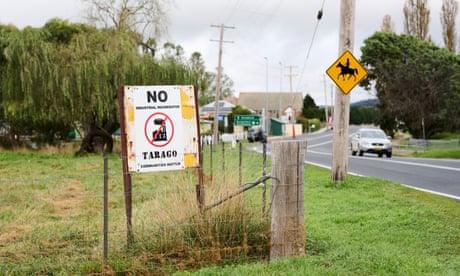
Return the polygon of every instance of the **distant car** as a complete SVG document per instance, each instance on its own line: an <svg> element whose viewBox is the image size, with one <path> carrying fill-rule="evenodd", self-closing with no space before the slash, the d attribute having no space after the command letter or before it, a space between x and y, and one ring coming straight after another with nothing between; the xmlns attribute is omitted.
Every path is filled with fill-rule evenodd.
<svg viewBox="0 0 460 276"><path fill-rule="evenodd" d="M365 153L370 153L377 154L380 158L385 154L388 158L392 158L392 147L390 137L385 134L382 129L374 128L362 128L352 137L351 144L351 152L354 157L358 152L360 157Z"/></svg>
<svg viewBox="0 0 460 276"><path fill-rule="evenodd" d="M249 129L247 135L248 142L250 142L251 143L261 141L259 142L265 143L267 142L267 138L263 131L259 130L259 131L255 129Z"/></svg>

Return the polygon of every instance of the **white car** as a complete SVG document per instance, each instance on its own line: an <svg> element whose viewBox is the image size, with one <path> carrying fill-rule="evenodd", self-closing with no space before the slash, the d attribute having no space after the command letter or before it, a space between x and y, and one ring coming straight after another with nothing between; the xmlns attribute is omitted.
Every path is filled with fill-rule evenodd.
<svg viewBox="0 0 460 276"><path fill-rule="evenodd" d="M385 134L381 129L375 128L360 128L357 133L353 135L351 142L351 152L353 156L359 153L359 156L363 156L364 153L369 153L378 154L379 157L382 157L384 153L389 159L392 155L392 147L390 137Z"/></svg>

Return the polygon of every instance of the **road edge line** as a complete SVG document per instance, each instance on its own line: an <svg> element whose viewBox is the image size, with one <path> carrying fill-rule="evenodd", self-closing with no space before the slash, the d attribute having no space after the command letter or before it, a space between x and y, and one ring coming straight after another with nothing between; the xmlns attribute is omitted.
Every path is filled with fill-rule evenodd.
<svg viewBox="0 0 460 276"><path fill-rule="evenodd" d="M392 181L399 184L405 187L428 193L437 195L445 197L456 200L460 202L460 197L454 195L438 192L431 190L417 187L408 185L403 183ZM309 162L305 161L304 163L327 169L331 171L331 167L329 166L318 164L313 162ZM348 172L348 174L356 176L365 177L369 177L363 175L351 172Z"/></svg>

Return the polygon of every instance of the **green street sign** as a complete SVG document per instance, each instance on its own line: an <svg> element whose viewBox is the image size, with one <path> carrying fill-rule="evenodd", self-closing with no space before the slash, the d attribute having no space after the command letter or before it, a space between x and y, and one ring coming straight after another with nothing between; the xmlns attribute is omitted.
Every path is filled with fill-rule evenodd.
<svg viewBox="0 0 460 276"><path fill-rule="evenodd" d="M256 115L235 115L234 121L234 125L241 126L256 126L260 125L260 116Z"/></svg>

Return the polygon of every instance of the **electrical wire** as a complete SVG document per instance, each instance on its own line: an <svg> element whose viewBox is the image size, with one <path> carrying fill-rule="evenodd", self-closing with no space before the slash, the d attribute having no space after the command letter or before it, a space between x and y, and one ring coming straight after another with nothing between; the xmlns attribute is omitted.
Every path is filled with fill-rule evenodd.
<svg viewBox="0 0 460 276"><path fill-rule="evenodd" d="M232 17L233 19L233 17L235 13L239 8L240 4L240 0L237 0L231 11L228 15L224 21L226 24Z"/></svg>
<svg viewBox="0 0 460 276"><path fill-rule="evenodd" d="M302 69L299 79L297 87L297 92L300 88L300 86L302 79L302 77L306 68L307 62L309 58L312 47L315 40L316 35L319 24L320 21L323 15L323 11L325 2L325 0L323 0L321 7L317 14L317 21L314 30L313 34L307 53Z"/></svg>

